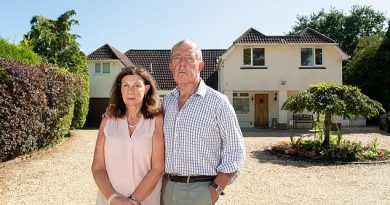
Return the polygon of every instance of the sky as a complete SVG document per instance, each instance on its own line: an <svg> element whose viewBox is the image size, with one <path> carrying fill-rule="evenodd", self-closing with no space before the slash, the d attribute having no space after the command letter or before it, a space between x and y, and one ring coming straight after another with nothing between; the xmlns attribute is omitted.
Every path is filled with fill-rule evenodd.
<svg viewBox="0 0 390 205"><path fill-rule="evenodd" d="M12 43L18 44L22 39L23 35L30 31L30 21L33 16L40 15L51 19L55 19L68 10L75 10L77 14L73 19L78 20L80 24L72 26L72 32L81 36L78 40L82 50L87 55L107 43L123 52L132 49L170 49L173 44L184 39L189 39L195 42L203 49L228 49L234 41L249 28L253 28L266 35L286 35L296 22L298 15L309 15L313 13L317 13L322 9L329 11L331 6L348 14L353 5L361 5L371 6L374 10L382 12L390 19L390 0L274 0L270 1L262 0L140 0L24 0L3 0L1 4L0 21L0 36Z"/></svg>

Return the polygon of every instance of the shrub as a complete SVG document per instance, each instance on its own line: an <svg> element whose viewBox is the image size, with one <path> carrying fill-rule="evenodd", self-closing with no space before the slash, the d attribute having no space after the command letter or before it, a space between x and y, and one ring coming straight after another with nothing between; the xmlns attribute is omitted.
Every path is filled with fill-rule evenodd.
<svg viewBox="0 0 390 205"><path fill-rule="evenodd" d="M366 145L364 145L360 142L355 142L347 140L342 140L340 135L330 138L330 147L324 146L323 147L321 139L317 138L313 139L307 139L304 135L295 140L288 142L284 141L272 146L271 149L274 152L296 157L307 159L321 160L332 161L356 161L379 160L390 159L390 151L383 149L378 149L378 144L376 139Z"/></svg>
<svg viewBox="0 0 390 205"><path fill-rule="evenodd" d="M74 116L72 120L71 126L72 130L74 128L82 128L84 125L86 121L86 117L88 113L89 103L89 78L90 77L78 74L75 77L75 88L74 109Z"/></svg>
<svg viewBox="0 0 390 205"><path fill-rule="evenodd" d="M0 39L0 57L1 57L5 59L12 59L23 62L29 64L38 64L42 62L42 60L40 56L32 51L32 50L27 48L9 43L5 40L1 38Z"/></svg>
<svg viewBox="0 0 390 205"><path fill-rule="evenodd" d="M7 76L0 84L0 161L4 161L55 143L68 134L71 121L73 114L73 100L74 96L72 75L57 68L50 64L30 65L15 61L0 58L0 67Z"/></svg>

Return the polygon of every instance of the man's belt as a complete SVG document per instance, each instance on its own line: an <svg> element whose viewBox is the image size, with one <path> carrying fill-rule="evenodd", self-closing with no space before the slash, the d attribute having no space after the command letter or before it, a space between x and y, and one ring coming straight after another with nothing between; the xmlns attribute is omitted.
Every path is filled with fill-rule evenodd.
<svg viewBox="0 0 390 205"><path fill-rule="evenodd" d="M163 176L168 180L175 182L186 183L203 182L208 181L212 181L217 177L215 176L208 176L204 175L198 176L182 176L166 174Z"/></svg>

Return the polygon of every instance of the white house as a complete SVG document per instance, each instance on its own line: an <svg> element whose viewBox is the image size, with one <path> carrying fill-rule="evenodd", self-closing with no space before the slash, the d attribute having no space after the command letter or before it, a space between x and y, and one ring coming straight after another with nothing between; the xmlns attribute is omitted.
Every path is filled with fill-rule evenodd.
<svg viewBox="0 0 390 205"><path fill-rule="evenodd" d="M205 62L205 68L201 73L202 79L210 86L227 95L235 109L241 128L263 127L287 128L294 114L280 109L287 98L302 90L307 89L310 84L327 81L342 85L342 62L349 58L339 47L337 42L310 28L305 28L299 35L267 36L254 29L250 28L245 32L227 49L212 49L202 50L203 58ZM170 56L170 50L138 50L130 49L124 54L107 44L88 55L88 67L90 74L90 109L87 120L87 125L96 126L100 120L99 116L104 112L108 102L110 89L115 77L122 67L136 65L142 66L148 69L156 80L161 96L165 95L176 86L168 67ZM340 123L344 126L365 125L365 119L351 120L346 120L339 117L333 117L333 122Z"/></svg>
<svg viewBox="0 0 390 205"><path fill-rule="evenodd" d="M309 28L304 29L299 35L275 36L267 36L252 28L250 28L236 40L233 43L230 47L221 57L219 68L219 90L228 96L234 107L241 127L270 126L281 128L287 128L289 120L292 120L292 114L281 109L282 105L288 97L295 95L297 92L308 88L310 84L326 81L330 81L338 84L342 84L342 61L347 59L348 57L339 47L335 41Z"/></svg>

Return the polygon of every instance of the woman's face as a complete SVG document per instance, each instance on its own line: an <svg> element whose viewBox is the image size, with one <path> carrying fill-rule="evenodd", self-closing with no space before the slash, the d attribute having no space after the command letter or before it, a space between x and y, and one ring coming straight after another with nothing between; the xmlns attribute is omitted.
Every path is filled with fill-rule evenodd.
<svg viewBox="0 0 390 205"><path fill-rule="evenodd" d="M134 75L127 75L122 78L121 83L121 92L123 100L126 106L137 106L135 105L141 106L143 102L144 97L150 88L150 85L145 85L144 81L142 77L136 74Z"/></svg>

